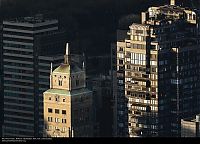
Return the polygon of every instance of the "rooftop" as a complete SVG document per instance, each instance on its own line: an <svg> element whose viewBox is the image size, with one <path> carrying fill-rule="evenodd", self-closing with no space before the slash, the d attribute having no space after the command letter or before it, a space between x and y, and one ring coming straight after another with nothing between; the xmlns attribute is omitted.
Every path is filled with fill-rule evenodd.
<svg viewBox="0 0 200 144"><path fill-rule="evenodd" d="M74 96L81 93L85 93L92 92L86 88L80 88L82 89L78 89L70 91L66 90L58 89L50 89L44 92L45 93L50 93L62 95L69 96Z"/></svg>
<svg viewBox="0 0 200 144"><path fill-rule="evenodd" d="M48 22L57 21L54 19L50 19L45 17L41 14L39 14L34 16L28 17L22 17L5 20L8 22L15 23L19 23L34 24Z"/></svg>
<svg viewBox="0 0 200 144"><path fill-rule="evenodd" d="M181 119L184 121L191 122L196 122L196 120L200 118L200 114L197 115L192 117L185 118Z"/></svg>
<svg viewBox="0 0 200 144"><path fill-rule="evenodd" d="M63 73L67 74L65 73L75 72L79 72L83 70L78 67L78 66L71 64L70 66L67 64L62 63L59 67L54 70L53 72Z"/></svg>
<svg viewBox="0 0 200 144"><path fill-rule="evenodd" d="M186 9L178 6L170 5L164 5L166 6L161 6L160 5L159 10L164 11L168 11L178 13L183 13L184 11Z"/></svg>

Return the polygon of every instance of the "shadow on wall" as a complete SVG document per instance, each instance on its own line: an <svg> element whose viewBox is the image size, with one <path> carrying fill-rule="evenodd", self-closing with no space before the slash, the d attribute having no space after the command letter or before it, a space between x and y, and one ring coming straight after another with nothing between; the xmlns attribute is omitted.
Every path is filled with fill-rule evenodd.
<svg viewBox="0 0 200 144"><path fill-rule="evenodd" d="M62 129L58 127L58 124L60 123L55 123L55 125L51 125L47 124L51 122L47 122L47 120L44 120L43 131L43 137L73 137L73 133L71 129L69 128L62 128Z"/></svg>

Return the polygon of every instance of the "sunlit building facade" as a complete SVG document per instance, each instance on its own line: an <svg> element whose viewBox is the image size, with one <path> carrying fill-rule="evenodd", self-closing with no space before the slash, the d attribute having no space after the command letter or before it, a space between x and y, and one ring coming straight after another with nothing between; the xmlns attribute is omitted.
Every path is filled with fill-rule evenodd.
<svg viewBox="0 0 200 144"><path fill-rule="evenodd" d="M66 52L64 59L64 63L63 63L53 71L51 68L50 81L50 89L44 92L43 96L44 102L44 116L43 114L44 119L43 136L46 137L93 137L93 125L94 121L93 114L92 92L86 88L85 73L85 67L83 61L83 67L80 67L76 64L72 62L69 54L68 47L67 43Z"/></svg>
<svg viewBox="0 0 200 144"><path fill-rule="evenodd" d="M199 87L198 83L199 75L198 73L199 69L199 26L199 11L180 7L175 5L175 1L171 1L170 5L166 5L157 7L150 7L147 12L142 12L141 17L141 24L134 23L129 27L130 29L126 34L130 37L123 40L117 41L116 48L116 54L112 57L116 59L116 73L114 73L114 86L117 90L113 92L115 101L115 119L114 132L116 136L140 137L157 136L180 136L181 132L181 118L196 114L199 112Z"/></svg>

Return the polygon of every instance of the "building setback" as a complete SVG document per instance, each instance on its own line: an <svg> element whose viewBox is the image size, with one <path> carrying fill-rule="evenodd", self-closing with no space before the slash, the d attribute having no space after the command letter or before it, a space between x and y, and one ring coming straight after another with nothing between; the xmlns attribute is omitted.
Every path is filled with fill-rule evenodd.
<svg viewBox="0 0 200 144"><path fill-rule="evenodd" d="M66 53L64 57L64 62L52 72L51 68L50 81L50 89L44 92L43 96L44 102L44 123L43 136L46 137L93 137L93 124L94 119L93 114L94 114L93 105L93 101L92 92L86 88L85 73L85 69L84 62L81 69L77 64L72 62L69 54L68 43L66 46Z"/></svg>
<svg viewBox="0 0 200 144"><path fill-rule="evenodd" d="M129 37L128 39L117 41L116 48L117 53L112 58L117 60L113 64L114 71L113 74L114 86L113 84L115 102L114 125L114 136L121 136L135 137L148 136L181 136L181 118L188 117L199 113L200 110L199 105L200 104L199 93L200 86L199 83L199 55L199 11L187 8L183 8L175 5L175 1L171 1L170 5L166 5L157 7L150 7L147 12L142 12L141 17L141 24L133 23L129 28L131 29L126 33Z"/></svg>
<svg viewBox="0 0 200 144"><path fill-rule="evenodd" d="M58 21L53 19L44 18L41 14L33 17L27 17L19 18L8 20L3 21L3 45L1 61L3 66L1 72L3 75L3 79L1 85L4 104L3 105L3 130L2 128L3 137L36 137L41 136L39 132L43 125L42 114L43 105L42 93L49 88L49 76L50 62L54 63L54 66L58 66L63 59L60 55L65 44L65 36L64 32L60 32L58 28Z"/></svg>

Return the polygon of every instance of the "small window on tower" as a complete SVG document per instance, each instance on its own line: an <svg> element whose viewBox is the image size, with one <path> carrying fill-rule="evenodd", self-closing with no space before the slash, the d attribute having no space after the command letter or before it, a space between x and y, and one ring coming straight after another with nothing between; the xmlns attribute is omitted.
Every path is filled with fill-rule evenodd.
<svg viewBox="0 0 200 144"><path fill-rule="evenodd" d="M52 113L52 108L48 108L48 112L51 113Z"/></svg>
<svg viewBox="0 0 200 144"><path fill-rule="evenodd" d="M59 114L59 109L55 109L55 113Z"/></svg>
<svg viewBox="0 0 200 144"><path fill-rule="evenodd" d="M55 101L59 102L59 96L57 94L55 97Z"/></svg>
<svg viewBox="0 0 200 144"><path fill-rule="evenodd" d="M49 100L51 100L51 97L49 97Z"/></svg>
<svg viewBox="0 0 200 144"><path fill-rule="evenodd" d="M66 102L66 99L63 99L63 102Z"/></svg>
<svg viewBox="0 0 200 144"><path fill-rule="evenodd" d="M55 75L54 75L55 77L57 76Z"/></svg>
<svg viewBox="0 0 200 144"><path fill-rule="evenodd" d="M80 85L79 84L79 80L76 80L76 86Z"/></svg>
<svg viewBox="0 0 200 144"><path fill-rule="evenodd" d="M59 86L62 86L62 80L59 80Z"/></svg>
<svg viewBox="0 0 200 144"><path fill-rule="evenodd" d="M62 114L66 114L66 110L62 110Z"/></svg>

